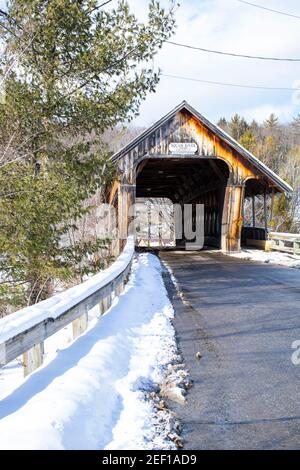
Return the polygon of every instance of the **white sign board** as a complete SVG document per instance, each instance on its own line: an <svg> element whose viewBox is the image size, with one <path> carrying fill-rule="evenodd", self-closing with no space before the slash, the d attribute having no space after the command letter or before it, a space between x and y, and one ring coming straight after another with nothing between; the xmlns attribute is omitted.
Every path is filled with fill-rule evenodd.
<svg viewBox="0 0 300 470"><path fill-rule="evenodd" d="M173 154L194 154L197 152L198 148L196 143L188 142L184 142L186 143L170 143L169 146L169 151Z"/></svg>

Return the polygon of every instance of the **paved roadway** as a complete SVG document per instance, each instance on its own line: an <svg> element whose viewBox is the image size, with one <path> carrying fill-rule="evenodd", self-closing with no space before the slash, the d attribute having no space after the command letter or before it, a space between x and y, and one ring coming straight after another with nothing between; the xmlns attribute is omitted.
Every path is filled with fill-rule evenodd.
<svg viewBox="0 0 300 470"><path fill-rule="evenodd" d="M292 342L300 339L300 270L239 260L216 252L187 253L183 252L161 252L159 257L171 267L185 299L184 303L175 295L170 282L168 289L173 298L176 314L174 324L183 356L195 385L188 393L186 406L172 405L183 422L183 436L186 449L300 449L300 366L293 365L291 358L293 351L291 347ZM204 357L199 361L195 358L199 350Z"/></svg>

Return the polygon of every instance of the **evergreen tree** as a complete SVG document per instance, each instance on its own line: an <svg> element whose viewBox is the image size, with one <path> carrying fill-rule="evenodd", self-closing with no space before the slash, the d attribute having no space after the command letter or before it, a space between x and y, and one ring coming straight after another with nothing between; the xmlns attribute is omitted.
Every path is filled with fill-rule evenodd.
<svg viewBox="0 0 300 470"><path fill-rule="evenodd" d="M257 140L253 133L250 131L246 131L242 136L239 141L241 145L247 149L249 151L254 154L256 150L257 144Z"/></svg>
<svg viewBox="0 0 300 470"><path fill-rule="evenodd" d="M252 131L250 132L257 133L259 130L259 125L258 123L254 118L250 124L250 125L249 129Z"/></svg>
<svg viewBox="0 0 300 470"><path fill-rule="evenodd" d="M298 115L294 117L292 123L292 127L296 128L298 131L300 128L300 114L296 114Z"/></svg>
<svg viewBox="0 0 300 470"><path fill-rule="evenodd" d="M279 121L278 117L273 113L271 113L269 117L265 120L264 125L268 128L272 130L276 129L278 127Z"/></svg>
<svg viewBox="0 0 300 470"><path fill-rule="evenodd" d="M228 129L228 125L227 121L225 117L221 117L217 123L217 126L226 131Z"/></svg>
<svg viewBox="0 0 300 470"><path fill-rule="evenodd" d="M232 118L230 122L230 127L229 125L231 135L235 140L239 140L242 136L248 129L249 127L247 123L244 118L243 118L237 114L235 114Z"/></svg>
<svg viewBox="0 0 300 470"><path fill-rule="evenodd" d="M2 302L18 305L35 303L51 294L54 279L71 279L76 275L79 262L86 259L86 272L97 268L91 265L91 255L106 244L108 240L95 240L70 246L63 242L70 227L77 224L90 208L83 202L95 194L98 188L110 183L114 172L109 160L109 151L100 138L104 131L124 121L130 121L138 112L140 103L149 91L154 91L160 77L145 66L175 29L172 11L164 11L156 1L150 1L147 22L141 24L131 12L126 2L120 0L114 9L108 9L95 0L54 0L50 2L46 0L9 0L6 12L1 12L0 31L4 51L0 74L2 79L2 94L0 120L0 262Z"/></svg>
<svg viewBox="0 0 300 470"><path fill-rule="evenodd" d="M257 155L259 159L268 166L275 171L276 171L277 164L278 148L276 140L273 136L270 135L265 138L261 140L259 145L257 147Z"/></svg>

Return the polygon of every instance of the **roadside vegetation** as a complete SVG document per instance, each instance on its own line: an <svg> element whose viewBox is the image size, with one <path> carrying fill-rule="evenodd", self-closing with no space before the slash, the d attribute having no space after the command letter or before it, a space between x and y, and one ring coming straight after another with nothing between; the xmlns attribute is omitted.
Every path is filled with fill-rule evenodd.
<svg viewBox="0 0 300 470"><path fill-rule="evenodd" d="M126 1L111 2L60 0L33 0L9 0L5 11L0 11L0 41L1 49L0 82L1 86L0 121L0 305L3 314L25 305L31 305L52 295L56 282L70 283L104 266L109 252L110 239L97 236L97 232L82 230L86 218L105 194L105 189L114 177L114 169L109 160L111 150L103 137L107 131L133 119L137 114L141 102L149 92L154 92L160 77L146 65L172 33L175 25L172 7L167 11L161 8L159 2L149 1L147 22L142 23L131 13Z"/></svg>

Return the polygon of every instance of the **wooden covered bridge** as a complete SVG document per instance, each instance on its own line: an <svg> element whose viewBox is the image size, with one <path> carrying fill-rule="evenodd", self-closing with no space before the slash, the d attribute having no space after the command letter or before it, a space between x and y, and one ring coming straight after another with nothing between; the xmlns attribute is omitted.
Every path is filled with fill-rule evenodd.
<svg viewBox="0 0 300 470"><path fill-rule="evenodd" d="M114 297L121 293L128 278L135 250L134 237L128 231L132 215L129 209L137 198L167 198L178 205L203 203L205 210L204 218L205 244L219 247L224 251L236 251L240 250L243 221L243 206L245 198L263 194L288 193L293 189L277 175L223 131L205 118L184 101L173 110L112 157L118 168L118 177L109 190L110 201L117 209L118 229L122 239L120 246L122 253L115 262L106 270L89 279L79 286L75 286L33 306L22 309L0 320L0 368L24 353L24 372L26 376L42 364L44 349L44 341L72 322L74 339L87 328L89 313L94 307L99 306L99 316L108 310ZM273 237L275 246L279 240L279 249L285 251L292 250L300 254L300 235L274 233ZM192 261L188 253L184 258L187 268ZM200 270L197 276L201 275L201 262L195 268ZM186 242L176 237L178 245ZM223 259L231 257L222 257L221 263L231 262ZM288 247L283 246L285 241L293 245ZM215 295L214 284L212 279L213 295ZM217 261L216 272L220 268ZM231 269L227 274L231 277ZM196 286L201 289L201 283ZM189 274L189 269L184 271Z"/></svg>
<svg viewBox="0 0 300 470"><path fill-rule="evenodd" d="M204 224L205 244L215 246L225 251L236 251L240 250L243 222L243 207L245 198L278 193L288 193L293 189L276 174L225 132L212 123L184 101L114 155L113 160L118 166L118 179L111 189L110 200L117 207L119 232L126 238L130 219L129 208L137 198L168 198L175 204L205 204ZM176 237L178 244L185 243Z"/></svg>

